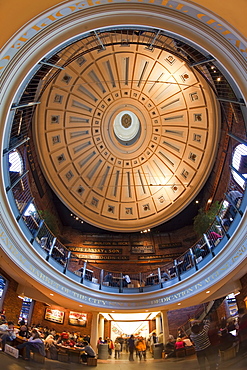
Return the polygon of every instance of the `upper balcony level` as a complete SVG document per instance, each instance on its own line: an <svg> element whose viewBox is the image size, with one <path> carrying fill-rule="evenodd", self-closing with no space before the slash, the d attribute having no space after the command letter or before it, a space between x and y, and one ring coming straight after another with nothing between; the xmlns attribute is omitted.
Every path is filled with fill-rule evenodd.
<svg viewBox="0 0 247 370"><path fill-rule="evenodd" d="M55 300L66 299L107 309L115 307L122 310L135 310L146 307L155 309L159 307L174 308L183 301L184 305L208 300L213 297L218 297L238 288L238 279L246 270L246 235L245 231L247 198L246 191L246 165L245 161L247 149L244 113L245 105L237 86L233 84L227 73L213 57L209 57L207 52L185 43L183 38L168 36L162 31L157 32L149 29L127 27L103 30L99 33L92 32L82 36L80 42L87 45L87 51L82 55L80 48L71 47L71 41L43 58L32 70L18 89L7 115L4 141L2 149L3 155L2 171L4 178L2 189L4 193L1 214L1 232L2 248L9 264L13 262L33 280L32 284L46 296L52 290L61 297ZM195 69L198 76L207 83L219 106L220 118L223 129L224 149L221 154L222 162L229 160L229 167L222 163L218 168L220 177L226 182L224 191L221 195L218 213L212 224L195 244L179 257L161 267L135 274L129 274L130 284L124 279L125 268L117 273L113 271L105 271L86 261L79 267L78 256L62 244L46 224L36 204L32 183L38 175L35 168L36 156L33 145L32 126L36 109L47 89L68 64L78 59L82 61L87 53L118 45L122 46L139 45L159 51L163 48L173 55L177 56L191 68ZM59 114L53 114L54 124ZM238 129L240 124L243 129L240 133Z"/></svg>

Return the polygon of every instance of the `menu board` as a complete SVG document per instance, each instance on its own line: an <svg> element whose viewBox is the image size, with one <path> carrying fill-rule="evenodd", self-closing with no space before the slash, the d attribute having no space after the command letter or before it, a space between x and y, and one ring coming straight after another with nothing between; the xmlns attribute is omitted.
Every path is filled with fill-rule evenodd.
<svg viewBox="0 0 247 370"><path fill-rule="evenodd" d="M47 307L45 313L45 319L50 321L62 324L64 320L64 312L56 309L53 309L49 307Z"/></svg>
<svg viewBox="0 0 247 370"><path fill-rule="evenodd" d="M70 311L69 316L69 324L79 326L86 327L87 318L87 314L79 312Z"/></svg>

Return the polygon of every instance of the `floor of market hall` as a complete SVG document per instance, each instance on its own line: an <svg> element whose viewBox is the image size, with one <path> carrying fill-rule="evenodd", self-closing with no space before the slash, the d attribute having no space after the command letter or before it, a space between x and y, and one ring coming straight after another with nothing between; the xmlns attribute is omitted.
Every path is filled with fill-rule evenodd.
<svg viewBox="0 0 247 370"><path fill-rule="evenodd" d="M101 370L132 370L143 369L160 370L165 368L165 370L184 370L185 366L192 370L197 370L199 369L196 356L194 355L183 358L154 359L147 355L147 361L141 361L136 357L134 362L129 362L128 358L128 354L122 354L120 359L116 359L113 357L107 360L98 360L97 365ZM17 359L3 352L0 352L0 366L1 370L54 370L81 370L84 368L94 368L85 364L68 363L64 363L53 360L46 359L44 364L37 363L32 360L26 361L21 358ZM223 362L219 364L219 369L226 370L247 370L247 351L244 355L239 355L234 359Z"/></svg>

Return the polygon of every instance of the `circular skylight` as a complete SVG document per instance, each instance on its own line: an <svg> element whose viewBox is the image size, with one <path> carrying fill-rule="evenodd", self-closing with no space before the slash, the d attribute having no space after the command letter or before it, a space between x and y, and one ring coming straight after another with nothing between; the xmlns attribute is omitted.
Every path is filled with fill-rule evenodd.
<svg viewBox="0 0 247 370"><path fill-rule="evenodd" d="M140 129L140 123L138 118L134 113L130 111L125 110L119 113L118 113L114 120L114 132L117 138L123 141L128 142L129 142L136 137Z"/></svg>

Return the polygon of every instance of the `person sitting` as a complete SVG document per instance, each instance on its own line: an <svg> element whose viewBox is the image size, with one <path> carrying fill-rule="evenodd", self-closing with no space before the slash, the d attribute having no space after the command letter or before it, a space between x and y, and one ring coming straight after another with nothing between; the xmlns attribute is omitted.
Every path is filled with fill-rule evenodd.
<svg viewBox="0 0 247 370"><path fill-rule="evenodd" d="M189 337L186 336L182 338L184 343L185 343L185 347L187 348L192 347L194 347L193 344L189 338Z"/></svg>
<svg viewBox="0 0 247 370"><path fill-rule="evenodd" d="M21 337L25 338L29 338L30 336L30 334L28 328L25 324L22 324L20 327L18 334Z"/></svg>
<svg viewBox="0 0 247 370"><path fill-rule="evenodd" d="M165 353L165 358L172 357L176 356L175 355L175 341L173 336L171 335L169 335L169 339L167 343L165 345L165 349L164 347Z"/></svg>
<svg viewBox="0 0 247 370"><path fill-rule="evenodd" d="M84 353L82 353L81 358L83 363L87 363L87 359L90 358L95 358L96 356L96 354L94 350L87 341L84 341L83 344Z"/></svg>
<svg viewBox="0 0 247 370"><path fill-rule="evenodd" d="M175 345L175 352L177 352L185 349L185 343L181 337L178 337L176 340L174 347Z"/></svg>
<svg viewBox="0 0 247 370"><path fill-rule="evenodd" d="M164 271L162 272L161 273L161 279L163 279L163 281L167 281L170 280L170 276L169 276L168 272Z"/></svg>
<svg viewBox="0 0 247 370"><path fill-rule="evenodd" d="M47 357L54 360L57 360L57 353L56 342L53 335L51 334L49 334L44 341L45 349L47 352Z"/></svg>
<svg viewBox="0 0 247 370"><path fill-rule="evenodd" d="M213 231L212 230L209 234L209 239L214 243L222 238L222 235L219 234Z"/></svg>
<svg viewBox="0 0 247 370"><path fill-rule="evenodd" d="M204 256L203 255L204 250L201 246L200 244L197 244L194 249L194 253L195 259L197 259Z"/></svg>
<svg viewBox="0 0 247 370"><path fill-rule="evenodd" d="M16 333L14 329L14 324L12 321L8 321L8 322L1 325L0 326L0 341L2 344L2 349L4 352L6 342L9 341L13 341L16 337Z"/></svg>
<svg viewBox="0 0 247 370"><path fill-rule="evenodd" d="M26 357L23 359L27 360L30 360L30 354L31 350L33 352L39 353L43 356L45 356L45 347L44 342L41 338L39 333L37 329L33 329L31 333L31 337L28 340L28 341L21 344L17 345L16 349L21 349L25 348Z"/></svg>
<svg viewBox="0 0 247 370"><path fill-rule="evenodd" d="M130 284L131 283L131 279L130 279L129 275L125 274L123 274L123 287L127 287L129 283Z"/></svg>
<svg viewBox="0 0 247 370"><path fill-rule="evenodd" d="M113 286L113 278L112 273L108 272L106 276L104 278L104 282L109 283L109 286Z"/></svg>
<svg viewBox="0 0 247 370"><path fill-rule="evenodd" d="M229 331L225 328L220 331L220 340L219 349L220 351L224 351L238 344L238 340L235 336L228 332Z"/></svg>

